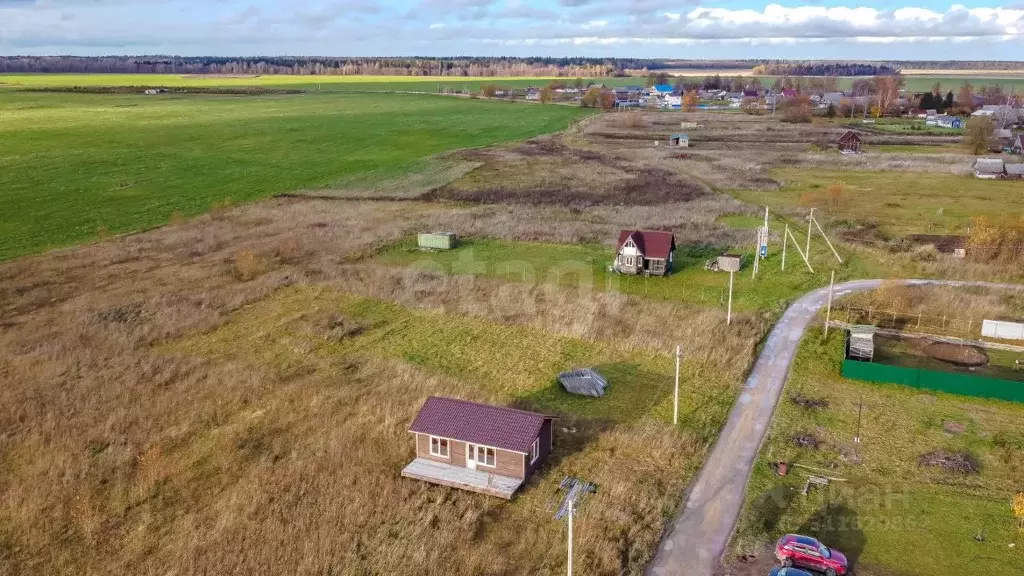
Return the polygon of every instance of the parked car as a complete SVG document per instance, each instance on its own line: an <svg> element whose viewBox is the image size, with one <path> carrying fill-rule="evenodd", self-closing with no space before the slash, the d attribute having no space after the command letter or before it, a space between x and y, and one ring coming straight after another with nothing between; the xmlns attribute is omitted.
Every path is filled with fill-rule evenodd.
<svg viewBox="0 0 1024 576"><path fill-rule="evenodd" d="M790 567L776 567L770 572L769 576L812 576L812 574L796 568Z"/></svg>
<svg viewBox="0 0 1024 576"><path fill-rule="evenodd" d="M830 548L813 538L806 536L787 534L778 541L776 547L776 556L782 563L784 567L796 566L822 572L828 576L842 576L848 573L848 560L842 552Z"/></svg>

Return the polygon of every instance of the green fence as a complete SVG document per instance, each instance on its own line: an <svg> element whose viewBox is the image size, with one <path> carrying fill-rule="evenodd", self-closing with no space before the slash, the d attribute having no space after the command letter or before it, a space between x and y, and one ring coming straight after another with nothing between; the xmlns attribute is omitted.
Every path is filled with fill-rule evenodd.
<svg viewBox="0 0 1024 576"><path fill-rule="evenodd" d="M923 389L962 395L1011 401L1024 403L1024 382L1005 380L967 374L941 372L916 368L902 367L845 359L842 368L842 377L872 382L894 383Z"/></svg>

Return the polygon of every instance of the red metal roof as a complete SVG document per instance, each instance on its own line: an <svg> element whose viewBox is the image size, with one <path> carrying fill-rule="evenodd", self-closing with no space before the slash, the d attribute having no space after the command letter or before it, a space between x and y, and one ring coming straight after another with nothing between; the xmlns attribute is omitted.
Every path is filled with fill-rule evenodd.
<svg viewBox="0 0 1024 576"><path fill-rule="evenodd" d="M631 236L634 242L641 253L646 258L667 259L670 252L675 250L674 235L669 232L634 230L621 230L616 250L618 252Z"/></svg>
<svg viewBox="0 0 1024 576"><path fill-rule="evenodd" d="M409 431L448 438L523 453L527 453L539 434L544 421L551 418L542 414L443 397L432 396L427 399L411 426Z"/></svg>

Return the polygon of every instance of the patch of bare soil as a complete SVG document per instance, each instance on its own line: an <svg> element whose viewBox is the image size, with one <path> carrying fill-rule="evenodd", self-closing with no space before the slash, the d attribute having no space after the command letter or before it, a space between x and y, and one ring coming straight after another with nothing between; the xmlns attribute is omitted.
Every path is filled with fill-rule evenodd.
<svg viewBox="0 0 1024 576"><path fill-rule="evenodd" d="M975 367L984 366L989 363L989 358L983 348L977 346L957 344L945 342L931 342L923 347L922 351L932 358L958 366L967 367Z"/></svg>
<svg viewBox="0 0 1024 576"><path fill-rule="evenodd" d="M963 474L976 474L980 472L980 466L976 459L971 454L964 452L952 452L944 450L937 450L920 456L918 461L920 466L934 467L938 467L948 471Z"/></svg>
<svg viewBox="0 0 1024 576"><path fill-rule="evenodd" d="M792 441L794 445L800 448L818 449L823 443L821 440L811 433L801 433L793 436Z"/></svg>
<svg viewBox="0 0 1024 576"><path fill-rule="evenodd" d="M806 396L801 393L798 393L790 398L791 402L807 410L818 410L827 408L829 406L829 402L823 398L811 398Z"/></svg>

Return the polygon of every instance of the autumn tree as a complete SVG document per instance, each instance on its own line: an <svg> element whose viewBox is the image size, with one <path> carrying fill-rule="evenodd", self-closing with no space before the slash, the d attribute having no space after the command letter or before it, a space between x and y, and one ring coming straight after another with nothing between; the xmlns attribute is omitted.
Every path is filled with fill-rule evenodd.
<svg viewBox="0 0 1024 576"><path fill-rule="evenodd" d="M779 106L782 116L783 121L791 123L807 123L811 121L813 106L809 97L805 95L799 95L794 97L784 99Z"/></svg>
<svg viewBox="0 0 1024 576"><path fill-rule="evenodd" d="M741 110L748 114L757 115L762 114L761 104L762 104L760 99L752 97L744 97L741 101Z"/></svg>
<svg viewBox="0 0 1024 576"><path fill-rule="evenodd" d="M876 95L878 108L879 111L876 117L890 113L899 97L899 93L904 83L903 77L897 73L893 75L879 76L874 78L874 90Z"/></svg>
<svg viewBox="0 0 1024 576"><path fill-rule="evenodd" d="M482 86L481 90L484 97L490 98L494 97L497 89L495 85L491 84L487 84Z"/></svg>
<svg viewBox="0 0 1024 576"><path fill-rule="evenodd" d="M975 261L986 263L996 262L1008 265L1019 264L1024 256L1024 217L1004 215L1000 217L991 217L981 216L972 220L967 243L967 251L968 257Z"/></svg>
<svg viewBox="0 0 1024 576"><path fill-rule="evenodd" d="M667 73L661 72L655 75L655 84L661 85L669 83L668 82L669 77Z"/></svg>
<svg viewBox="0 0 1024 576"><path fill-rule="evenodd" d="M603 110L612 110L615 106L616 101L615 96L613 92L609 90L599 90L598 102L600 106Z"/></svg>
<svg viewBox="0 0 1024 576"><path fill-rule="evenodd" d="M829 119L833 119L836 117L837 113L836 109L833 103L830 102L826 110L825 114Z"/></svg>
<svg viewBox="0 0 1024 576"><path fill-rule="evenodd" d="M962 111L969 114L974 110L973 102L974 88L970 83L965 81L959 90L957 96L957 104Z"/></svg>
<svg viewBox="0 0 1024 576"><path fill-rule="evenodd" d="M972 154L977 155L987 152L990 148L994 133L994 126L991 118L982 116L974 116L968 120L964 135L964 145Z"/></svg>
<svg viewBox="0 0 1024 576"><path fill-rule="evenodd" d="M592 86L587 91L581 98L581 107L588 108L596 108L600 103L601 90Z"/></svg>
<svg viewBox="0 0 1024 576"><path fill-rule="evenodd" d="M694 111L697 107L699 100L696 90L689 90L684 96L682 101L682 105L685 111Z"/></svg>
<svg viewBox="0 0 1024 576"><path fill-rule="evenodd" d="M549 85L542 88L539 93L539 101L545 104L550 103L553 99L554 94L554 90L551 85Z"/></svg>

